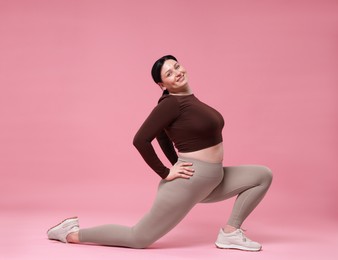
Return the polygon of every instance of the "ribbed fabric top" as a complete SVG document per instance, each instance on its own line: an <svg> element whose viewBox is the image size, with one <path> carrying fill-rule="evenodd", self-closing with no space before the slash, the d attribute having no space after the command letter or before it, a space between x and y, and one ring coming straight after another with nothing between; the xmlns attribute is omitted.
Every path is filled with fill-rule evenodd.
<svg viewBox="0 0 338 260"><path fill-rule="evenodd" d="M170 170L160 160L156 154L151 143L154 138L162 140L167 136L174 144L179 152L192 152L216 145L222 141L222 129L224 125L224 121L222 115L214 109L197 99L194 94L188 95L163 95L160 99L158 104L153 110L135 135L133 143L149 166L158 174L165 179ZM161 146L170 161L173 163L173 155L168 157L168 151L165 149L171 149L170 154L175 150L168 147L164 148Z"/></svg>

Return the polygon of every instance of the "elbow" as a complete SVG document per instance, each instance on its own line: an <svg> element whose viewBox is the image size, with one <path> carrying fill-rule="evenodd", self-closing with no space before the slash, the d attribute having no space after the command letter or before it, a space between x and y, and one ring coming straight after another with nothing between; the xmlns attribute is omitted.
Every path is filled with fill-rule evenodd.
<svg viewBox="0 0 338 260"><path fill-rule="evenodd" d="M139 150L143 148L145 145L145 144L147 141L139 135L137 134L136 134L133 140L133 144L135 148L136 147Z"/></svg>
<svg viewBox="0 0 338 260"><path fill-rule="evenodd" d="M140 139L136 134L133 140L133 143L134 147L138 148L139 146L140 148L140 143L141 143Z"/></svg>

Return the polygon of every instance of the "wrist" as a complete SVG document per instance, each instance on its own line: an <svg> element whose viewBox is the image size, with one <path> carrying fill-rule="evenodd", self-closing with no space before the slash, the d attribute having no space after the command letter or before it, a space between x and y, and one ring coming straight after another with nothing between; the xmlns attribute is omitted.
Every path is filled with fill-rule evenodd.
<svg viewBox="0 0 338 260"><path fill-rule="evenodd" d="M169 168L165 168L164 172L160 174L160 176L162 179L166 179L170 172L170 169Z"/></svg>

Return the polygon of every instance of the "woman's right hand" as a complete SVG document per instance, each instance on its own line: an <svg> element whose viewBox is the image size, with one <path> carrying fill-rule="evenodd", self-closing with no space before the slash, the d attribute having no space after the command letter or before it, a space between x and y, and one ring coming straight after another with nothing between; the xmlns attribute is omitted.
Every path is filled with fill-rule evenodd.
<svg viewBox="0 0 338 260"><path fill-rule="evenodd" d="M181 162L183 163L178 163L172 166L168 175L165 179L165 180L169 181L173 180L177 178L182 178L189 179L194 173L194 169L188 166L192 166L194 164L187 162Z"/></svg>

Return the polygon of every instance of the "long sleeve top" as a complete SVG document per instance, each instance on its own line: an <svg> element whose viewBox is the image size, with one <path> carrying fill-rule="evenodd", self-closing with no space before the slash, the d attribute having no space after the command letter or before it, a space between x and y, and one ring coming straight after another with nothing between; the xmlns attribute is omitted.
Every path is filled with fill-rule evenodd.
<svg viewBox="0 0 338 260"><path fill-rule="evenodd" d="M162 96L157 106L153 109L136 134L133 141L134 146L136 147L147 164L163 179L167 177L170 171L161 161L158 157L151 143L156 138L169 161L173 164L177 161L177 157L173 143L179 152L191 152L207 148L222 142L222 131L224 124L223 116L216 110L197 99L194 94L186 95L172 95L168 94Z"/></svg>

